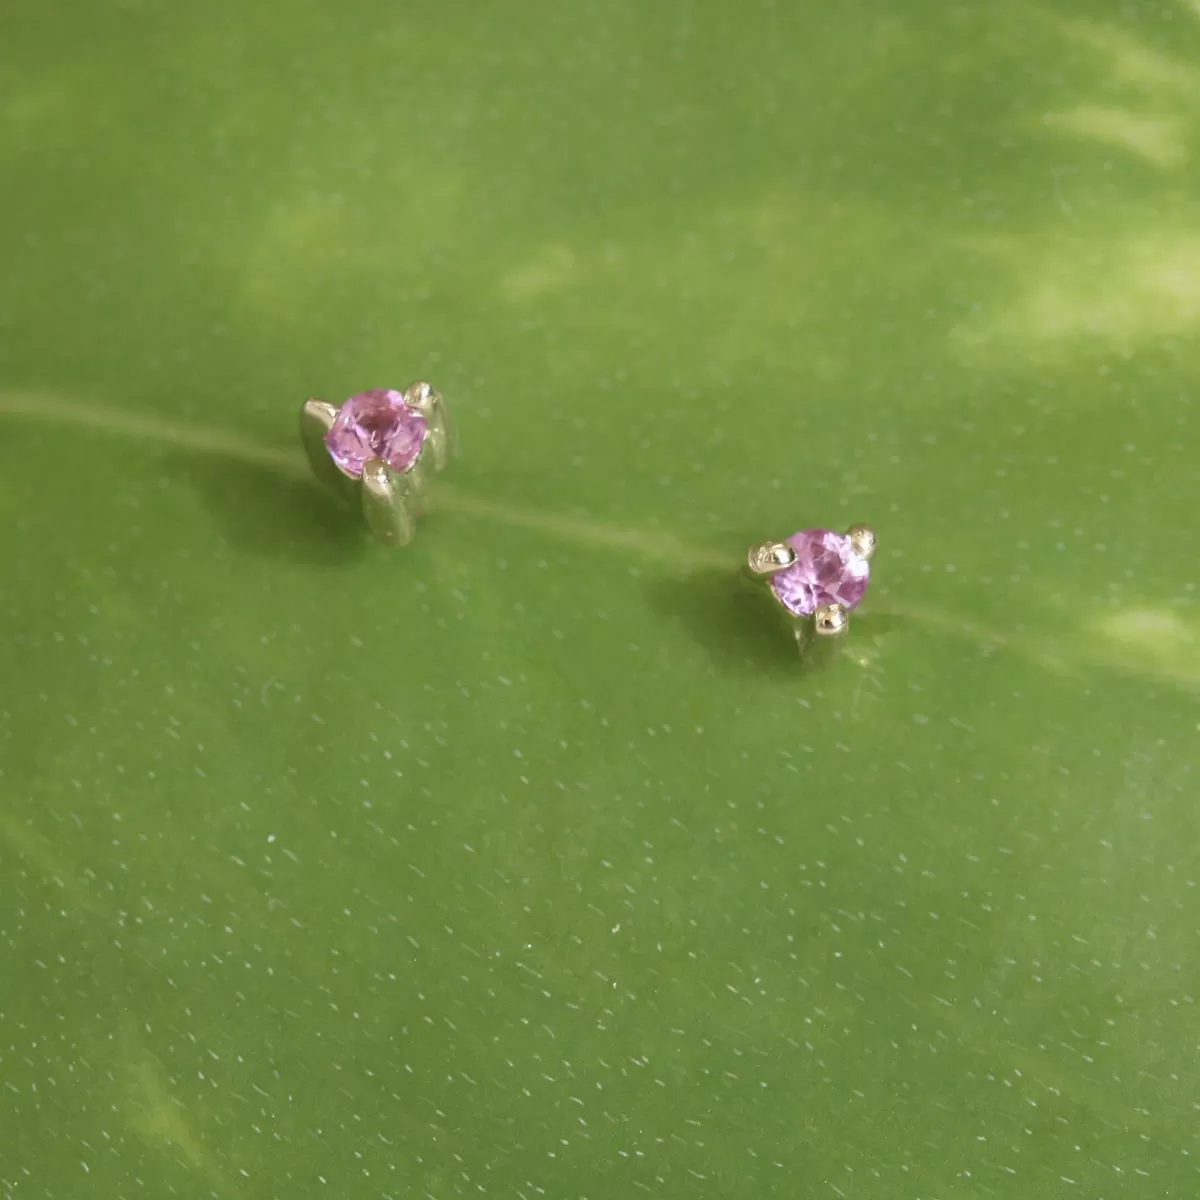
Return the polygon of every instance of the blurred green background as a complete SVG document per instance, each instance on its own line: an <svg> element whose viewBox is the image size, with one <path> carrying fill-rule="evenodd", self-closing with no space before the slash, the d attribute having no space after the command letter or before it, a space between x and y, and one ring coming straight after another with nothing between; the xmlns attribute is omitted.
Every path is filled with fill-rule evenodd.
<svg viewBox="0 0 1200 1200"><path fill-rule="evenodd" d="M13 3L0 23L0 1197L718 1197L1052 1198L1193 1197L1200 1186L1197 497L1200 7L1195 2L983 5L686 0L116 3ZM454 403L465 449L411 550L386 552L307 483L294 423L302 400L433 379ZM805 672L776 624L733 598L730 576L751 541L859 519L880 530L873 590L837 663Z"/></svg>

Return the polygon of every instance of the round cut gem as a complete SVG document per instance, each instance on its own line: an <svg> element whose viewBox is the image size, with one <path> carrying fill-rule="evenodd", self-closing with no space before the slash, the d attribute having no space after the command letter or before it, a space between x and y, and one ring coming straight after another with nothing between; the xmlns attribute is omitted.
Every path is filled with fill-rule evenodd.
<svg viewBox="0 0 1200 1200"><path fill-rule="evenodd" d="M850 536L828 530L810 529L795 534L786 541L796 551L797 559L792 566L773 575L769 583L784 607L797 616L809 616L820 606L838 602L848 610L857 606L866 592L869 580L869 562L855 552Z"/></svg>
<svg viewBox="0 0 1200 1200"><path fill-rule="evenodd" d="M425 416L405 402L403 393L389 389L374 389L357 394L344 403L326 437L326 444L333 459L343 471L356 478L361 476L366 462L375 457L382 458L395 471L406 472L414 465L429 432Z"/></svg>

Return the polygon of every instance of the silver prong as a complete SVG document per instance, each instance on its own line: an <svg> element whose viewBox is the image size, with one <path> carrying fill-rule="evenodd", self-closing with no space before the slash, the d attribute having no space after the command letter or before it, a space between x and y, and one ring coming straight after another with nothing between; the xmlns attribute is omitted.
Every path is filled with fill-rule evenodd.
<svg viewBox="0 0 1200 1200"><path fill-rule="evenodd" d="M422 446L416 459L405 473L392 473L396 484L405 488L411 513L415 518L421 516L425 511L432 485L437 471L436 462L436 451L431 437Z"/></svg>
<svg viewBox="0 0 1200 1200"><path fill-rule="evenodd" d="M457 451L456 436L444 398L433 386L426 382L418 382L411 385L404 393L406 403L420 412L426 419L429 429L429 440L432 444L434 455L434 467L440 473Z"/></svg>
<svg viewBox="0 0 1200 1200"><path fill-rule="evenodd" d="M802 658L806 657L810 650L815 639L813 620L809 618L792 619L791 626L792 634L796 643L797 648Z"/></svg>
<svg viewBox="0 0 1200 1200"><path fill-rule="evenodd" d="M764 541L753 546L748 553L746 566L750 574L757 578L767 578L794 565L797 557L796 552L788 543L779 541Z"/></svg>
<svg viewBox="0 0 1200 1200"><path fill-rule="evenodd" d="M380 541L393 546L406 546L413 538L415 522L412 482L403 475L395 473L382 458L371 458L365 465L361 476L362 492L362 507L368 526Z"/></svg>
<svg viewBox="0 0 1200 1200"><path fill-rule="evenodd" d="M849 627L849 614L846 608L837 602L819 606L813 612L813 630L819 637L837 637L845 634Z"/></svg>
<svg viewBox="0 0 1200 1200"><path fill-rule="evenodd" d="M871 527L865 524L854 524L847 531L854 551L859 557L868 560L872 557L876 550L877 540L875 532Z"/></svg>
<svg viewBox="0 0 1200 1200"><path fill-rule="evenodd" d="M302 421L310 422L314 429L319 429L322 438L328 433L336 419L338 410L336 406L322 399L313 397L306 401L302 410Z"/></svg>
<svg viewBox="0 0 1200 1200"><path fill-rule="evenodd" d="M328 402L317 398L311 398L303 405L300 416L300 433L310 466L317 480L335 493L344 497L352 493L354 481L343 473L330 454L325 439L337 416L337 408Z"/></svg>

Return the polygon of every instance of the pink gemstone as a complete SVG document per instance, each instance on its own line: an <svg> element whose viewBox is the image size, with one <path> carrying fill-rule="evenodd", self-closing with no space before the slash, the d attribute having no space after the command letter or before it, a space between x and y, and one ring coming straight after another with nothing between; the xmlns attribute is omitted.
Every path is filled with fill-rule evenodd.
<svg viewBox="0 0 1200 1200"><path fill-rule="evenodd" d="M849 536L823 529L812 529L796 533L786 541L798 554L795 564L771 577L770 583L779 599L790 612L803 616L811 615L820 605L839 603L849 610L857 606L866 592L869 580L869 562L855 553Z"/></svg>
<svg viewBox="0 0 1200 1200"><path fill-rule="evenodd" d="M356 394L344 403L326 437L326 444L335 462L349 475L359 478L367 461L375 457L383 458L395 471L406 472L415 463L428 433L427 421L416 409L406 404L402 392L386 389L375 389Z"/></svg>

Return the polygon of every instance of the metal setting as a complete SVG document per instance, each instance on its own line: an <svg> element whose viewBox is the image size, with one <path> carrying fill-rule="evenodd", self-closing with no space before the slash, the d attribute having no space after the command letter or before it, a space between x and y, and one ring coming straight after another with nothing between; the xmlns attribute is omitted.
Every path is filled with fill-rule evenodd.
<svg viewBox="0 0 1200 1200"><path fill-rule="evenodd" d="M445 399L427 382L417 382L403 392L405 404L421 413L429 431L414 462L406 471L396 471L381 457L368 459L359 478L347 473L333 458L325 441L338 415L338 407L320 398L311 398L304 404L300 416L300 434L313 474L322 485L342 499L360 507L369 529L378 540L389 546L405 546L413 540L417 518L423 513L432 481L457 452L457 442Z"/></svg>
<svg viewBox="0 0 1200 1200"><path fill-rule="evenodd" d="M819 604L809 616L798 615L791 610L771 583L773 577L795 565L798 560L797 552L787 541L767 540L755 544L748 552L744 570L745 577L756 585L765 585L775 607L784 616L803 657L814 650L818 642L825 643L841 639L849 631L851 606L837 601ZM849 540L849 550L855 559L863 560L862 567L873 557L877 544L877 537L873 528L865 524L855 524L845 531L843 537Z"/></svg>
<svg viewBox="0 0 1200 1200"><path fill-rule="evenodd" d="M812 618L813 630L818 636L829 637L838 637L844 635L849 629L849 612L844 606L838 603L833 603L820 606L814 611Z"/></svg>
<svg viewBox="0 0 1200 1200"><path fill-rule="evenodd" d="M797 557L794 549L785 542L773 541L765 541L757 544L750 549L747 559L747 570L753 577L761 579L769 578L773 575L794 565Z"/></svg>
<svg viewBox="0 0 1200 1200"><path fill-rule="evenodd" d="M355 481L343 473L331 456L325 443L325 439L336 418L338 408L324 400L313 398L307 401L301 410L300 423L301 438L312 470L317 480L340 497L347 498Z"/></svg>
<svg viewBox="0 0 1200 1200"><path fill-rule="evenodd" d="M873 557L876 548L877 540L875 532L870 526L863 524L854 524L847 532L854 550L862 558L869 560Z"/></svg>
<svg viewBox="0 0 1200 1200"><path fill-rule="evenodd" d="M405 393L405 402L424 416L429 426L429 440L432 444L434 469L441 472L457 452L457 439L444 399L439 392L426 382L419 382L410 386Z"/></svg>

